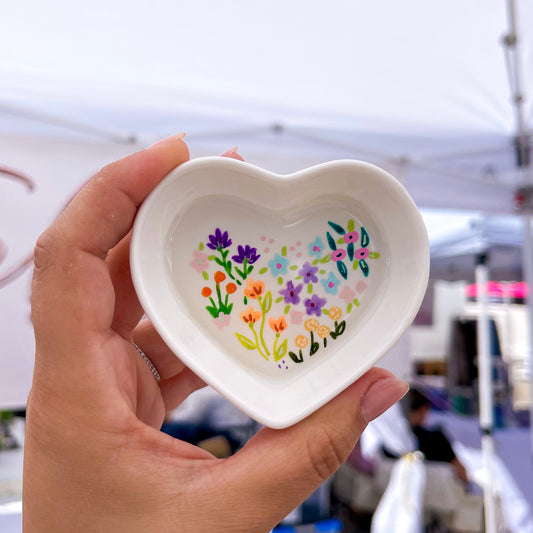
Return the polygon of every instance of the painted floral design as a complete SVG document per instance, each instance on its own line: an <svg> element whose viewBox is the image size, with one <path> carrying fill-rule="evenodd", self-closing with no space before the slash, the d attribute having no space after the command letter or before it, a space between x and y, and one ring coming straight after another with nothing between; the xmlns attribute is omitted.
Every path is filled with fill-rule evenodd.
<svg viewBox="0 0 533 533"><path fill-rule="evenodd" d="M278 291L284 298L284 302L287 304L292 304L297 305L300 301L300 297L299 295L303 287L301 283L295 286L293 280L288 280L287 284L285 289Z"/></svg>
<svg viewBox="0 0 533 533"><path fill-rule="evenodd" d="M302 276L303 281L305 284L314 283L318 282L317 272L319 271L319 267L313 266L307 261L298 272L299 275Z"/></svg>
<svg viewBox="0 0 533 533"><path fill-rule="evenodd" d="M200 276L199 297L205 301L205 309L210 314L214 330L222 332L230 330L245 352L257 352L266 365L270 361L278 370L287 370L294 364L301 364L311 357L319 357L346 330L348 315L360 313L360 302L371 274L370 262L380 257L372 248L369 234L363 226L355 227L355 220L351 219L344 222L325 220L323 233L302 241L282 243L279 236L269 236L267 232L246 244L221 226L205 233L206 239L193 251L189 265Z"/></svg>

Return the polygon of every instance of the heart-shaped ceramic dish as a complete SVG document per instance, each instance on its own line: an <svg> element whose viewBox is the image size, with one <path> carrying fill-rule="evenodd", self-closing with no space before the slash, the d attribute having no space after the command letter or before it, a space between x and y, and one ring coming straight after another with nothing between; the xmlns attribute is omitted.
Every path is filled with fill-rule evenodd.
<svg viewBox="0 0 533 533"><path fill-rule="evenodd" d="M170 173L143 203L135 221L131 249L131 267L134 284L143 308L168 346L188 367L247 414L266 426L281 428L294 424L327 402L363 374L387 352L411 323L424 296L429 270L429 250L425 227L417 208L401 184L383 170L366 163L349 160L333 161L283 177L231 158L211 157L189 161Z"/></svg>

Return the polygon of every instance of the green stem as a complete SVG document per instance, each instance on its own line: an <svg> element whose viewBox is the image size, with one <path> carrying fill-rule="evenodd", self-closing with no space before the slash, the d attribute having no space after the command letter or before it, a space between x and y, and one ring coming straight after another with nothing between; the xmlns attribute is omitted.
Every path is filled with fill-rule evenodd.
<svg viewBox="0 0 533 533"><path fill-rule="evenodd" d="M219 303L219 307L222 311L222 309L224 305L222 301L220 287L218 283L216 285L216 290L218 298Z"/></svg>
<svg viewBox="0 0 533 533"><path fill-rule="evenodd" d="M219 246L216 250L220 253L223 265L222 265L224 269L230 278L236 281L236 279L235 278L231 272L231 261L227 261L226 258L228 254L229 250L224 253L221 247Z"/></svg>
<svg viewBox="0 0 533 533"><path fill-rule="evenodd" d="M280 332L276 333L276 337L274 342L273 351L274 356L276 357L277 353L277 343L280 336Z"/></svg>
<svg viewBox="0 0 533 533"><path fill-rule="evenodd" d="M266 345L263 334L264 330L264 325L266 317L265 315L263 303L262 299L259 295L258 297L258 301L261 308L262 314L261 324L260 329L260 336L261 342L265 351L267 355L271 355Z"/></svg>
<svg viewBox="0 0 533 533"><path fill-rule="evenodd" d="M269 360L269 358L262 352L260 348L258 339L257 334L254 328L253 323L254 322L250 322L249 325L249 326L252 331L253 332L256 344L256 347L261 355L267 360Z"/></svg>

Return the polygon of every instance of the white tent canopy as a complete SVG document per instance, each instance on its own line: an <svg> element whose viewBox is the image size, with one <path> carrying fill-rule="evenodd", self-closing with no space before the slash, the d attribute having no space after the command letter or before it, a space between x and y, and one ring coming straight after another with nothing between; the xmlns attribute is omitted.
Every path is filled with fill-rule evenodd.
<svg viewBox="0 0 533 533"><path fill-rule="evenodd" d="M0 273L30 252L34 241L76 189L100 166L169 134L185 129L193 156L215 154L236 144L249 162L283 173L336 158L356 158L374 162L388 169L404 183L419 206L476 210L480 213L513 213L513 193L524 177L517 171L514 143L516 120L508 69L502 38L509 30L506 0L373 1L341 0L328 4L314 0L255 2L236 0L230 3L201 0L195 2L98 0L85 4L60 0L3 2L0 25L0 164L19 169L34 178L36 188L32 194L13 182L0 179L0 237L10 251L0 266ZM29 273L0 291L0 406L24 403L31 376L33 344L28 316ZM533 2L517 0L524 119L529 132L533 123Z"/></svg>

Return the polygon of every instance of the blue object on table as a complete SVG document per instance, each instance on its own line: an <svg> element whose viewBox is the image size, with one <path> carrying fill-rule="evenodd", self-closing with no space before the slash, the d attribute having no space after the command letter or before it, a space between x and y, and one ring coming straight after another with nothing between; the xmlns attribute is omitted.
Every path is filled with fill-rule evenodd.
<svg viewBox="0 0 533 533"><path fill-rule="evenodd" d="M318 532L323 533L337 533L343 531L343 525L340 519L334 518L322 520L314 524L314 531L318 533Z"/></svg>
<svg viewBox="0 0 533 533"><path fill-rule="evenodd" d="M297 529L293 526L287 525L278 525L273 529L273 533L296 533Z"/></svg>

